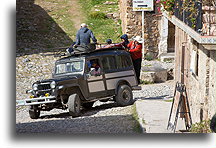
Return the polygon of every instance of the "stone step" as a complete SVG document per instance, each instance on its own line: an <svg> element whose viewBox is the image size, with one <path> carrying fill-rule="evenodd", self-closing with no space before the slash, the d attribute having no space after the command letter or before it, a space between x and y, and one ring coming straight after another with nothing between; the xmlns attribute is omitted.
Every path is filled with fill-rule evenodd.
<svg viewBox="0 0 216 148"><path fill-rule="evenodd" d="M140 79L143 81L147 82L154 83L154 82L159 83L167 81L167 69L162 68L158 66L146 66L142 67L142 69Z"/></svg>
<svg viewBox="0 0 216 148"><path fill-rule="evenodd" d="M160 55L159 54L159 59L163 62L165 62L170 61L170 62L174 61L175 55L175 53L173 52L169 53L164 53Z"/></svg>

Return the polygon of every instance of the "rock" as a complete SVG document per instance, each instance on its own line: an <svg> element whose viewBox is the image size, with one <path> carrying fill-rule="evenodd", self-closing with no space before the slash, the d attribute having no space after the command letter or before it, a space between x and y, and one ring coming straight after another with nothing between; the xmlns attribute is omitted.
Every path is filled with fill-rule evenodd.
<svg viewBox="0 0 216 148"><path fill-rule="evenodd" d="M102 4L107 5L115 5L116 3L117 2L107 1Z"/></svg>
<svg viewBox="0 0 216 148"><path fill-rule="evenodd" d="M113 19L113 13L107 13L106 16L108 18Z"/></svg>
<svg viewBox="0 0 216 148"><path fill-rule="evenodd" d="M163 63L158 61L144 61L144 64L141 69L141 80L149 82L154 82L159 83L167 81L167 68L164 68L166 67L162 65L167 63Z"/></svg>
<svg viewBox="0 0 216 148"><path fill-rule="evenodd" d="M143 81L147 82L154 83L155 79L155 73L153 72L148 72L142 71L141 74L140 79Z"/></svg>
<svg viewBox="0 0 216 148"><path fill-rule="evenodd" d="M119 13L113 13L113 17L115 18L119 18L120 17Z"/></svg>
<svg viewBox="0 0 216 148"><path fill-rule="evenodd" d="M23 63L26 63L31 61L27 58L26 57L23 61Z"/></svg>

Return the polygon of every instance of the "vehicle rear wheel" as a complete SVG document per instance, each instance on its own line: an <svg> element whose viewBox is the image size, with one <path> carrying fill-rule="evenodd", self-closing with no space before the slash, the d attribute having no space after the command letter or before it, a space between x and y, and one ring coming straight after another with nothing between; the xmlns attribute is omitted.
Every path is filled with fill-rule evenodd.
<svg viewBox="0 0 216 148"><path fill-rule="evenodd" d="M87 109L91 109L94 103L95 102L89 102L87 103L83 103L82 106Z"/></svg>
<svg viewBox="0 0 216 148"><path fill-rule="evenodd" d="M73 94L69 96L67 104L68 104L69 114L74 117L76 117L80 115L80 111L81 103L79 96L77 94Z"/></svg>
<svg viewBox="0 0 216 148"><path fill-rule="evenodd" d="M29 111L29 115L31 119L38 119L40 116L40 111L37 107L31 106L30 105Z"/></svg>
<svg viewBox="0 0 216 148"><path fill-rule="evenodd" d="M133 96L131 88L127 85L122 85L120 86L119 86L117 94L115 98L116 101L119 106L125 106L133 104Z"/></svg>

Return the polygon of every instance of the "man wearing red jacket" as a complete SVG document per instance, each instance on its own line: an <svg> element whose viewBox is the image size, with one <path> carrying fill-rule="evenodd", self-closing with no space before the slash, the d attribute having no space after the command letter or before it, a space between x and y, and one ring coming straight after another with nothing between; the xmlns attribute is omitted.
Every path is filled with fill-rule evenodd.
<svg viewBox="0 0 216 148"><path fill-rule="evenodd" d="M143 40L140 36L136 36L127 46L129 49L129 51L131 55L135 71L137 78L138 84L140 84L140 73L142 58L142 44Z"/></svg>

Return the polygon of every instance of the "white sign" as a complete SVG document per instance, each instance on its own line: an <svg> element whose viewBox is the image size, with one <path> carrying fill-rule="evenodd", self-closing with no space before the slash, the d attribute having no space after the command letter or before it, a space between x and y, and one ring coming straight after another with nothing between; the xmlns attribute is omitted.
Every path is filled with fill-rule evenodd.
<svg viewBox="0 0 216 148"><path fill-rule="evenodd" d="M153 0L133 0L133 11L153 11L154 9L154 4Z"/></svg>

